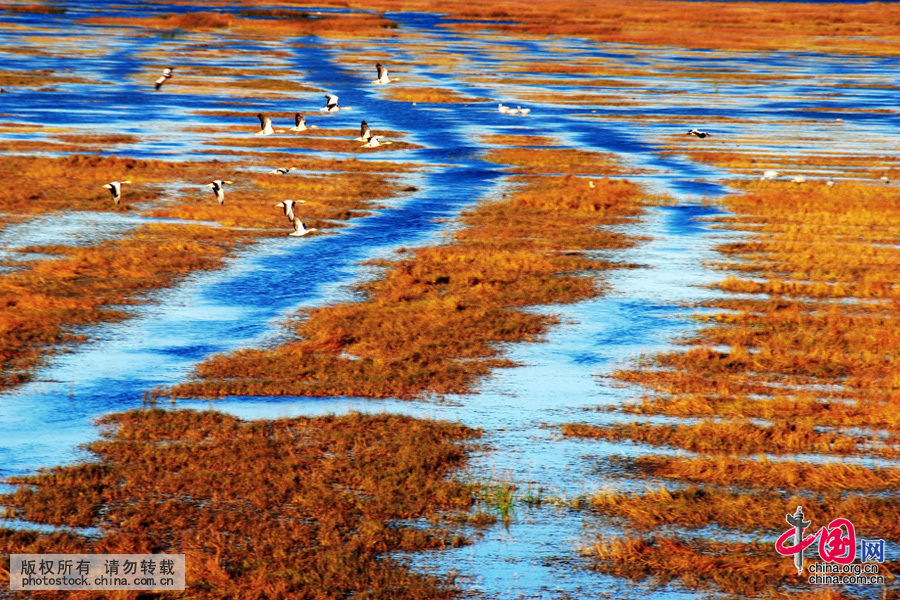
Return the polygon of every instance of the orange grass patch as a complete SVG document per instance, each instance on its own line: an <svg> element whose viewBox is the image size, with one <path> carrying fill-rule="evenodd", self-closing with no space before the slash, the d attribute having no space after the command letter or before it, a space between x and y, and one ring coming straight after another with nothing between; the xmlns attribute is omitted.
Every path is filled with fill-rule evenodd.
<svg viewBox="0 0 900 600"><path fill-rule="evenodd" d="M105 83L94 79L86 79L65 75L61 75L50 69L43 70L21 71L0 71L0 87L32 87L73 83L82 84L91 84L96 85Z"/></svg>
<svg viewBox="0 0 900 600"><path fill-rule="evenodd" d="M147 188L142 184L183 179L192 179L205 183L220 177L223 170L232 170L233 166L215 162L190 162L180 163L126 158L73 155L64 157L0 156L0 212L16 214L35 214L51 211L74 210L125 210L129 204L157 199L161 195L156 191ZM134 185L123 186L122 204L116 207L108 190L101 187L113 180L133 180ZM78 141L96 141L96 136L77 136ZM119 139L130 139L130 136L115 137Z"/></svg>
<svg viewBox="0 0 900 600"><path fill-rule="evenodd" d="M486 102L490 99L467 96L455 91L449 89L429 87L403 87L396 85L390 85L385 88L384 92L388 99L401 102L432 103L467 103Z"/></svg>
<svg viewBox="0 0 900 600"><path fill-rule="evenodd" d="M900 523L894 516L900 508L900 501L895 498L871 497L830 492L825 494L794 494L790 496L764 492L754 493L741 493L719 489L692 486L672 491L662 488L637 494L606 491L590 495L589 502L594 510L605 515L626 519L629 526L640 531L649 531L665 525L699 528L715 524L726 529L734 529L749 533L780 533L788 528L783 516L794 512L798 505L803 507L807 515L816 517L812 531L836 518L851 516L857 530L866 534L896 540L900 539Z"/></svg>
<svg viewBox="0 0 900 600"><path fill-rule="evenodd" d="M585 257L580 251L597 248L625 248L632 243L621 235L601 230L600 226L617 224L639 213L640 190L626 181L598 180L594 190L573 178L529 178L508 200L487 202L462 217L463 227L449 244L413 251L410 257L389 264L384 277L364 286L366 300L311 310L292 326L297 340L269 350L246 350L210 359L197 367L195 379L164 392L179 397L242 395L352 396L412 398L427 393L459 393L469 391L476 379L494 366L508 366L509 362L498 359L497 343L536 339L553 321L552 317L519 311L513 307L577 301L599 293L594 278L576 273L616 267L606 261Z"/></svg>
<svg viewBox="0 0 900 600"><path fill-rule="evenodd" d="M832 454L852 454L858 452L858 445L870 440L831 432L822 432L810 423L781 421L765 426L742 421L721 421L706 420L687 425L652 425L644 423L621 423L603 427L572 423L561 425L563 435L615 441L631 440L656 446L670 446L701 453L751 454L764 453L780 454L808 452Z"/></svg>
<svg viewBox="0 0 900 600"><path fill-rule="evenodd" d="M637 458L631 461L641 473L654 477L761 490L805 490L826 492L841 491L876 491L896 489L900 482L900 469L890 468L870 468L859 465L836 463L814 464L792 461L771 461L761 458L757 460L731 457L692 458L648 456Z"/></svg>
<svg viewBox="0 0 900 600"><path fill-rule="evenodd" d="M208 189L200 187L195 194L182 196L177 204L150 210L148 216L217 222L226 226L260 228L280 227L289 232L291 228L274 204L286 199L305 200L296 210L308 226L320 229L339 226L332 221L341 221L366 215L373 207L372 200L391 197L399 192L397 186L384 175L372 173L336 173L309 175L298 175L293 172L286 175L256 174L242 175L240 180L226 187L225 206L216 203Z"/></svg>
<svg viewBox="0 0 900 600"><path fill-rule="evenodd" d="M792 562L774 552L771 544L703 542L681 540L673 537L655 536L651 537L601 538L583 550L584 554L597 560L593 568L604 573L639 581L651 578L656 585L665 585L673 581L693 590L715 590L741 597L796 598L839 600L846 597L830 589L817 590L808 594L784 594L779 588L795 585L798 579Z"/></svg>
<svg viewBox="0 0 900 600"><path fill-rule="evenodd" d="M497 135L482 135L481 139L484 143L505 146L553 146L558 145L558 141L554 138L545 136L531 135L496 134Z"/></svg>
<svg viewBox="0 0 900 600"><path fill-rule="evenodd" d="M512 165L517 173L550 173L596 175L619 175L627 172L619 163L613 154L591 152L567 148L548 148L537 150L533 149L503 148L491 150L485 153L484 159L495 163ZM584 186L588 187L588 182L582 182Z"/></svg>
<svg viewBox="0 0 900 600"><path fill-rule="evenodd" d="M227 13L207 12L191 12L187 13L164 15L156 17L92 17L78 22L97 25L132 26L152 29L198 31L219 30L225 29L231 33L272 37L299 37L312 35L341 37L350 36L390 36L397 35L392 31L398 27L395 22L380 16L367 12L344 14L322 14L309 18L275 19L241 18Z"/></svg>
<svg viewBox="0 0 900 600"><path fill-rule="evenodd" d="M0 529L0 545L4 552L184 553L192 567L187 574L187 594L193 598L343 598L352 596L405 599L452 598L452 579L416 574L386 553L435 549L463 544L465 540L446 528L405 526L397 522L457 513L473 505L472 491L446 477L465 463L465 447L458 444L479 434L464 426L390 415L351 415L246 422L215 412L146 410L104 416L100 423L117 429L87 447L95 460L12 480L22 486L1 501L32 522L99 527L102 533L98 538ZM70 592L43 592L42 598L70 598ZM0 571L0 581L9 578L8 572Z"/></svg>

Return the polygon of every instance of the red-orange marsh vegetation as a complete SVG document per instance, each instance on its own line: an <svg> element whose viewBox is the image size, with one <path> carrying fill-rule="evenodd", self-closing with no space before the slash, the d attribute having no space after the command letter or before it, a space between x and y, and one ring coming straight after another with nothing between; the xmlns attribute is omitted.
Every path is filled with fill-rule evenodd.
<svg viewBox="0 0 900 600"><path fill-rule="evenodd" d="M192 12L149 17L92 17L79 22L98 25L132 26L152 29L197 31L224 30L236 34L273 37L293 37L314 35L339 37L374 36L395 36L396 22L370 12L316 15L297 11L287 19L284 14L276 18L254 18L261 15L242 17L226 13L208 12Z"/></svg>
<svg viewBox="0 0 900 600"><path fill-rule="evenodd" d="M625 170L613 154L605 154L568 148L548 148L538 151L528 148L500 148L486 152L484 158L491 162L512 165L511 171L528 174L547 173L597 175L620 175L635 170ZM582 185L589 187L588 181L581 181Z"/></svg>
<svg viewBox="0 0 900 600"><path fill-rule="evenodd" d="M650 537L634 537L602 539L584 548L582 553L596 559L596 568L602 572L639 581L649 579L656 585L665 585L674 581L691 590L714 590L742 598L753 597L806 600L841 600L849 597L829 588L806 592L785 592L785 586L795 586L798 578L792 561L775 553L772 544L723 542L690 542L673 537L658 535Z"/></svg>
<svg viewBox="0 0 900 600"><path fill-rule="evenodd" d="M399 189L389 176L376 173L359 173L351 172L301 175L297 170L284 175L249 173L234 174L235 184L225 186L225 206L218 205L207 188L199 187L195 193L180 195L178 203L149 210L149 216L217 222L227 226L267 229L277 228L290 230L291 226L275 206L278 202L289 199L306 201L296 210L308 226L321 229L339 227L341 221L366 215L374 207L372 200L388 198L398 193ZM270 231L257 233L271 236Z"/></svg>
<svg viewBox="0 0 900 600"><path fill-rule="evenodd" d="M73 155L65 157L0 156L0 212L8 214L37 214L50 211L79 210L109 211L126 210L130 204L158 199L161 193L144 185L150 183L169 182L175 180L194 180L205 183L220 177L223 170L235 168L225 163L211 162L192 162L184 163L97 156ZM123 186L122 203L117 207L113 202L109 191L102 186L114 180L133 180L133 185ZM85 136L78 136L83 142Z"/></svg>
<svg viewBox="0 0 900 600"><path fill-rule="evenodd" d="M0 548L6 553L124 553L145 552L185 553L189 564L186 593L193 598L345 598L350 596L405 599L452 598L452 579L416 574L386 553L440 548L465 543L463 538L441 526L439 517L468 509L474 501L470 489L446 477L466 463L465 442L479 433L460 425L389 415L351 415L244 422L216 412L146 410L106 415L100 422L116 429L88 446L94 460L14 479L20 489L1 500L30 522L100 528L100 537L0 529ZM405 526L397 522L432 518L429 528ZM70 598L70 592L44 592L42 598ZM0 580L9 578L8 572L0 570ZM159 597L184 597L179 593Z"/></svg>
<svg viewBox="0 0 900 600"><path fill-rule="evenodd" d="M318 0L317 5L377 9L389 11L410 10L439 12L476 20L472 22L455 23L452 27L469 30L489 30L540 36L581 36L605 42L673 46L688 48L750 50L803 50L895 55L899 52L894 42L900 31L900 7L891 4L873 3L843 7L838 11L828 4L756 2L704 2L700 11L696 3L680 1L636 0L624 3L613 0L602 0L586 4L570 0L522 0L496 5L475 5L467 0L380 0L362 2L358 0ZM513 23L479 23L478 20L509 21Z"/></svg>
<svg viewBox="0 0 900 600"><path fill-rule="evenodd" d="M784 494L772 492L741 492L693 485L682 489L672 490L661 488L640 493L627 493L612 491L599 492L590 496L589 503L595 511L624 521L627 526L641 532L651 531L665 525L700 528L712 525L749 533L781 533L788 527L783 515L794 512L799 504L820 525L841 517L847 518L850 514L857 530L871 536L900 539L900 522L894 516L900 508L900 501L895 497L877 497L839 492Z"/></svg>
<svg viewBox="0 0 900 600"><path fill-rule="evenodd" d="M557 138L535 135L493 134L495 135L482 135L481 139L484 143L505 146L553 146L558 145Z"/></svg>
<svg viewBox="0 0 900 600"><path fill-rule="evenodd" d="M103 83L92 79L85 79L65 74L60 74L55 71L48 69L41 70L19 71L0 71L0 87L32 87L75 83L78 84L91 84L95 85Z"/></svg>
<svg viewBox="0 0 900 600"><path fill-rule="evenodd" d="M449 89L430 87L403 87L396 85L392 85L385 88L384 92L388 99L396 101L407 102L438 103L466 103L485 102L490 100L486 98L480 98L468 96Z"/></svg>
<svg viewBox="0 0 900 600"><path fill-rule="evenodd" d="M830 454L850 454L858 452L860 443L872 442L871 438L852 436L820 431L812 423L781 421L765 426L743 421L718 421L706 420L694 424L672 425L653 425L642 423L620 423L608 426L595 426L576 423L565 424L561 428L564 435L613 441L632 440L651 445L676 447L694 452L717 454L746 454L769 453L777 454L811 452Z"/></svg>
<svg viewBox="0 0 900 600"><path fill-rule="evenodd" d="M366 300L311 310L293 325L296 340L272 349L242 351L210 359L198 366L195 379L166 392L179 397L241 395L339 395L410 398L427 393L467 392L476 379L494 366L510 364L498 358L497 343L536 339L554 319L549 316L520 311L516 307L583 300L598 293L597 282L583 271L614 268L618 265L583 255L583 250L628 247L633 241L599 227L618 224L639 214L640 188L628 182L598 179L593 190L576 178L537 177L524 179L518 190L506 200L485 202L462 217L463 227L448 244L413 251L409 257L388 264L384 277L364 286Z"/></svg>

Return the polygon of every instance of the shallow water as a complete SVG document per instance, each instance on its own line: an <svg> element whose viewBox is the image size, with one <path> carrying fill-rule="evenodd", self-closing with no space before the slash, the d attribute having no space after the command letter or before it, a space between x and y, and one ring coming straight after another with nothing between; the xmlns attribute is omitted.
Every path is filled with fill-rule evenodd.
<svg viewBox="0 0 900 600"><path fill-rule="evenodd" d="M20 89L0 96L0 111L11 121L69 127L83 133L133 133L144 141L121 152L140 157L196 158L195 150L215 152L185 126L244 123L239 119L198 116L193 111L229 107L230 93L193 94L173 86L155 94L149 87L169 55L194 67L220 65L227 60L188 53L192 45L209 43L258 51L226 63L243 69L280 68L305 82L338 94L351 111L309 117L324 127L356 127L363 117L374 128L408 132L406 139L426 148L371 156L432 164L426 172L407 176L419 190L329 236L266 239L244 250L217 272L195 274L174 289L156 293L156 302L132 309L133 319L87 330L93 341L56 358L36 373L36 381L0 396L0 477L84 458L77 446L97 437L91 420L108 412L137 407L148 390L183 380L194 365L210 354L278 340L281 320L293 310L351 298L354 284L374 273L359 261L392 256L397 247L434 243L455 226L442 221L509 185L502 166L480 160L483 133L532 133L555 137L561 145L614 153L642 173L633 177L655 194L668 194L681 201L680 206L649 208L641 220L619 229L652 239L606 256L644 266L603 273L606 295L583 303L541 309L561 317L542 343L508 345L506 355L524 366L496 371L475 394L412 402L340 398L231 398L216 402L178 401L177 407L216 408L248 419L363 411L388 411L455 421L483 429L488 451L476 453L466 477L509 482L569 498L601 488L642 489L645 483L621 479L606 458L650 453L648 447L561 438L557 426L570 421L601 423L621 418L587 409L619 403L637 393L602 377L641 355L657 352L696 327L683 303L707 299L716 293L703 285L722 279L722 272L705 269L716 244L735 233L713 229L701 219L718 214L698 201L724 194L729 175L714 168L654 153L660 141L713 115L751 117L759 124L717 123L716 135L755 135L758 151L817 152L838 139L842 153L876 154L897 141L900 125L897 114L838 112L846 108L893 109L896 94L883 84L897 85L897 59L774 53L752 54L652 50L576 40L519 40L505 36L469 35L438 27L443 19L431 14L388 14L402 24L405 36L371 43L373 51L386 53L402 66L391 74L492 101L438 106L390 102L371 81L374 61L344 64L360 52L353 43L303 38L296 44L245 43L227 34L182 34L171 39L105 27L91 53L33 57L13 55L21 68L66 69L109 85L63 84L54 92ZM489 528L471 547L407 556L417 568L442 573L456 571L471 594L499 598L540 598L655 595L661 598L695 597L669 588L651 590L585 570L576 550L597 525L562 507L517 507L509 528ZM615 78L622 85L596 91L628 98L632 105L573 105L528 99L537 88L560 94L584 92L579 82L592 76L552 75L542 88L481 80L524 58L537 62L576 60L647 69L647 75ZM68 216L57 224L70 243L92 243L120 235L145 220L115 215ZM674 68L715 68L774 76L799 75L775 90L763 85L714 84L665 75ZM69 23L103 8L92 2L69 2L67 15L8 17L71 37L96 34L97 29ZM2 260L18 248L49 242L59 231L38 220L10 226L0 234ZM321 92L238 99L253 104L247 110L314 111L323 103ZM597 114L625 117L648 114L695 117L681 123L599 121ZM453 68L416 63L424 51L456 59ZM529 117L508 117L497 113L496 102L533 108ZM121 14L147 13L134 2L115 2ZM27 43L31 33L12 32L7 43ZM181 10L175 7L152 7L159 13ZM864 87L841 88L851 81Z"/></svg>

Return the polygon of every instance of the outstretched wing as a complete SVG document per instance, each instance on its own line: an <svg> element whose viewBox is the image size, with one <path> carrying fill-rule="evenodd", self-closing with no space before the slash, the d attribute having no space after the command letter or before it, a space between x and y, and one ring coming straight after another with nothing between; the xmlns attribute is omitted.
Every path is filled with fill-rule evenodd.
<svg viewBox="0 0 900 600"><path fill-rule="evenodd" d="M371 139L372 135L370 129L366 122L367 121L362 121L361 126L361 130L360 137L365 140Z"/></svg>
<svg viewBox="0 0 900 600"><path fill-rule="evenodd" d="M299 127L300 126L305 122L305 117L303 116L299 113L295 113L295 126Z"/></svg>
<svg viewBox="0 0 900 600"><path fill-rule="evenodd" d="M337 106L338 102L338 96L331 94L326 94L326 107Z"/></svg>
<svg viewBox="0 0 900 600"><path fill-rule="evenodd" d="M378 78L379 80L387 78L387 70L382 64L378 63L377 62L376 66Z"/></svg>
<svg viewBox="0 0 900 600"><path fill-rule="evenodd" d="M265 114L261 113L258 113L258 118L260 122L261 129L265 129L268 118Z"/></svg>

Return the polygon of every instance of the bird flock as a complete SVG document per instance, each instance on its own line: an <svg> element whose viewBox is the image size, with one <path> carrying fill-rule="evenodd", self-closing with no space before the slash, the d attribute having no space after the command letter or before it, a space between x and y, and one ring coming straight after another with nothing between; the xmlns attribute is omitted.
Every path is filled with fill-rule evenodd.
<svg viewBox="0 0 900 600"><path fill-rule="evenodd" d="M293 231L287 235L298 237L318 230L306 226L293 210L301 204L305 204L305 200L284 200L275 206L281 208L285 216L293 226ZM360 127L360 135L354 140L363 143L362 148L375 148L391 144L393 142L374 135L364 119ZM217 179L205 185L212 192L219 205L224 205L225 201L224 185L232 185L234 181ZM271 118L261 112L257 114L260 124L260 129L256 135L269 135L285 133L285 130L275 130ZM338 95L326 94L326 103L319 112L332 113L352 108L347 106L340 106ZM123 184L131 184L131 181L113 181L102 186L109 190L116 205L121 201ZM299 113L294 113L295 123L288 131L300 132L318 128L313 124L307 124L305 116ZM398 81L400 78L390 78L387 70L382 64L376 63L377 79L372 84L383 85ZM154 89L158 91L173 75L174 66L165 69L155 82ZM288 167L279 167L267 173L271 175L286 175L296 167Z"/></svg>
<svg viewBox="0 0 900 600"><path fill-rule="evenodd" d="M294 212L294 208L306 201L285 200L276 205L283 209L284 214L294 227L294 231L289 236L302 236L317 229L307 227ZM386 140L381 136L374 135L366 121L362 119L360 127L360 135L353 141L362 142L362 148L375 148L391 144L391 140ZM219 205L225 205L224 186L234 184L230 181L217 179L207 184ZM348 106L340 106L338 96L330 93L325 95L326 105L318 110L328 114L352 109ZM261 112L257 114L260 124L260 129L256 135L269 135L285 133L285 130L276 130L268 116ZM377 85L384 85L399 81L399 78L391 78L386 67L380 63L376 63L377 78L370 83ZM116 205L120 204L122 193L122 185L132 181L113 181L103 186L109 190ZM527 116L531 112L530 108L512 107L499 103L498 112L504 115L517 116ZM307 124L305 116L296 112L294 116L295 124L288 131L301 132L316 128L316 124ZM174 66L165 69L153 85L157 91L173 76ZM711 133L693 128L683 135L704 139L712 137ZM761 176L761 180L776 180L782 175L774 170L765 170ZM273 175L286 175L296 167L279 167L267 173ZM801 184L807 182L806 177L801 174L790 179L794 183ZM834 181L830 177L825 183L830 187L834 185ZM886 184L891 183L887 177L882 177L881 181ZM589 187L594 188L593 182L589 182Z"/></svg>

